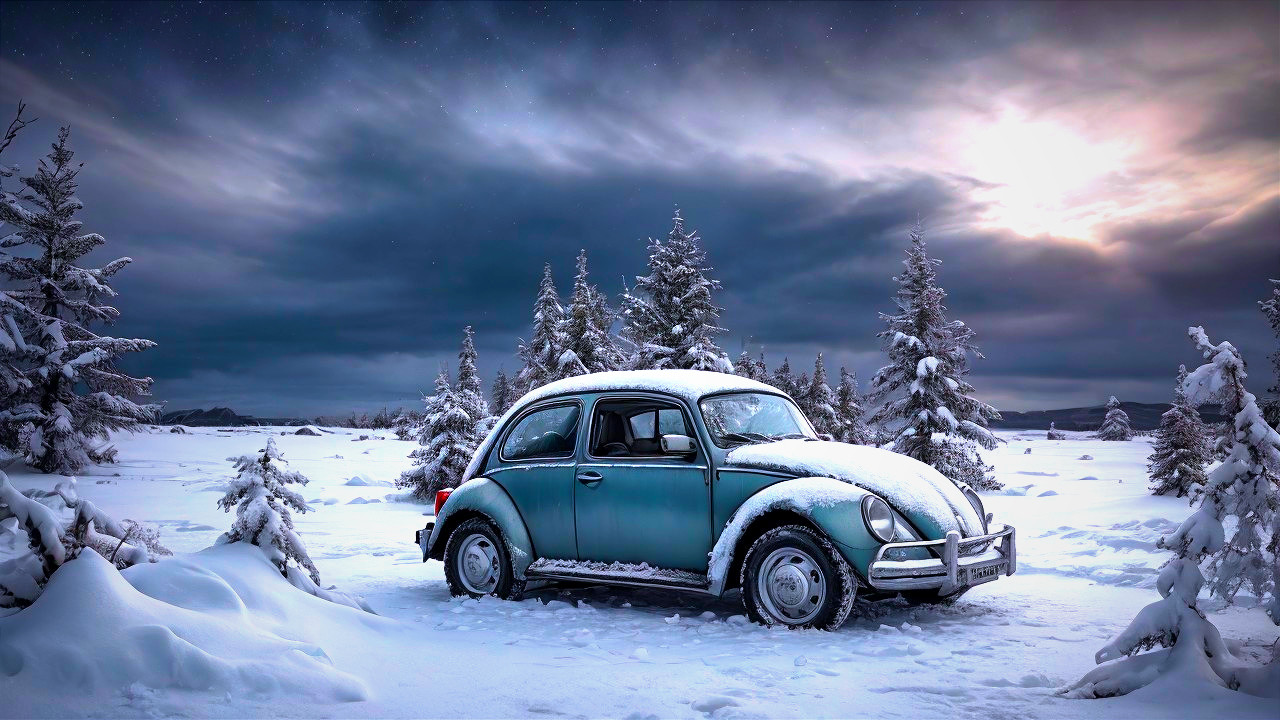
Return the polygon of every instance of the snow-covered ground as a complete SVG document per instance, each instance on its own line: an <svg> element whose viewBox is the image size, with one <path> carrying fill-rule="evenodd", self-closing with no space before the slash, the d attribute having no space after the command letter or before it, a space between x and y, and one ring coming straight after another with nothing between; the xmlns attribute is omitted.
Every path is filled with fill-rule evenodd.
<svg viewBox="0 0 1280 720"><path fill-rule="evenodd" d="M1156 570L1168 557L1153 544L1190 512L1185 501L1148 496L1144 465L1150 441L1099 442L1080 435L1049 442L1042 432L1001 432L1007 443L989 456L1007 490L983 495L989 511L1018 527L1019 573L975 589L952 606L911 608L896 601L858 607L862 614L834 633L763 628L746 623L735 595L721 601L683 594L603 588L540 590L520 602L450 599L439 562L423 565L412 537L429 507L396 501L393 485L414 446L383 432L338 429L318 437L279 435L281 428L127 434L117 439L121 462L81 475L80 493L117 517L154 522L177 557L126 571L124 583L102 562L75 562L60 572L36 606L0 620L0 716L430 717L984 717L1276 717L1275 702L1220 689L1146 690L1111 700L1066 700L1052 692L1093 668L1093 654L1156 596ZM292 588L253 550L226 545L205 551L233 519L214 507L231 472L227 458L257 451L271 432L291 466L313 481L301 492L315 510L294 518L325 583L365 596L379 617L323 601ZM1279 634L1260 608L1202 603L1238 653L1263 656ZM9 473L17 487L52 487L52 478L18 471Z"/></svg>

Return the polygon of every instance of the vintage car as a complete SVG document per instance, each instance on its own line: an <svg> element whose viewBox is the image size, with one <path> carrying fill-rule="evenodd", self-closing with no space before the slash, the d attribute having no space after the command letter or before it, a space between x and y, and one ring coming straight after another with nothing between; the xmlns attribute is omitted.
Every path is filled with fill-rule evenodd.
<svg viewBox="0 0 1280 720"><path fill-rule="evenodd" d="M523 396L500 420L477 451L461 485L436 497L436 515L416 537L424 558L442 560L448 585L454 595L518 597L529 582L566 581L663 588L719 595L738 587L748 616L759 623L835 629L847 618L857 592L879 597L900 593L915 601L940 601L1015 571L1015 528L993 525L977 493L955 485L927 465L890 451L821 440L792 399L774 387L732 375L697 371L661 370L590 374L550 383Z"/></svg>

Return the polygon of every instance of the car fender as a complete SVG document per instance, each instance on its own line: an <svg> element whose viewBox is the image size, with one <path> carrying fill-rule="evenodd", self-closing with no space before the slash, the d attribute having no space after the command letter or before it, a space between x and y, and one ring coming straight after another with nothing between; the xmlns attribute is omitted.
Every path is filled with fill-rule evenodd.
<svg viewBox="0 0 1280 720"><path fill-rule="evenodd" d="M441 509L424 550L424 562L430 557L442 557L444 544L447 540L445 530L451 526L450 518L462 513L483 515L500 531L507 546L514 574L517 579L524 579L526 570L535 557L530 536L523 520L511 498L499 484L487 478L473 478L462 484L451 493Z"/></svg>
<svg viewBox="0 0 1280 720"><path fill-rule="evenodd" d="M861 514L861 501L870 492L844 481L822 477L803 477L779 482L765 487L743 501L733 513L709 555L708 576L711 591L719 596L730 581L728 574L738 552L746 550L738 547L744 534L757 519L771 512L788 511L801 516L832 540L845 559L859 574L863 574L880 542L870 535Z"/></svg>

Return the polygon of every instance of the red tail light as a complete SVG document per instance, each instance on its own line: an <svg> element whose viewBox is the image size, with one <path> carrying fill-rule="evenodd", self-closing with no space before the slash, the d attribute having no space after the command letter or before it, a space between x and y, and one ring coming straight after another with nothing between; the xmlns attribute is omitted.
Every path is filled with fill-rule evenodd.
<svg viewBox="0 0 1280 720"><path fill-rule="evenodd" d="M438 515L442 507L452 492L452 489L438 490L435 497L435 513Z"/></svg>

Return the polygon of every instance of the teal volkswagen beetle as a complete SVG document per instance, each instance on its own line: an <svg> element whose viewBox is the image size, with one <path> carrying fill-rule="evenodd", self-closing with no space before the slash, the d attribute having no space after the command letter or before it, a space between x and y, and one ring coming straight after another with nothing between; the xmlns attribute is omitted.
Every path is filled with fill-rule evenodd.
<svg viewBox="0 0 1280 720"><path fill-rule="evenodd" d="M695 371L661 370L592 374L554 382L524 395L500 420L477 451L460 486L437 497L435 518L416 536L424 558L443 560L448 586L454 595L517 597L530 582L569 581L676 589L718 596L738 587L748 616L759 623L835 629L847 618L857 592L880 597L900 593L918 602L954 597L971 587L1015 571L1014 528L993 525L976 492L956 486L926 464L885 450L821 440L793 401L774 387L732 375Z"/></svg>

